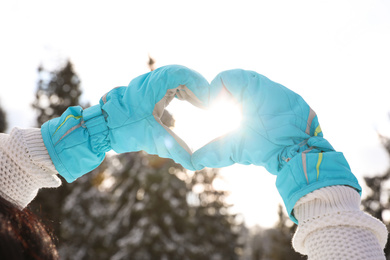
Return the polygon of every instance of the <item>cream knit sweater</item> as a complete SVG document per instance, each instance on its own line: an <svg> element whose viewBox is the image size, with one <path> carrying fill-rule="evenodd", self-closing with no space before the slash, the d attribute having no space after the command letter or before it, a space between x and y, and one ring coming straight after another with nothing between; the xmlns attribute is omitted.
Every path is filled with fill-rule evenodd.
<svg viewBox="0 0 390 260"><path fill-rule="evenodd" d="M385 259L383 249L387 240L387 230L383 223L360 210L360 197L354 189L344 186L333 186L317 190L300 199L294 208L294 214L299 222L298 228L293 240L293 245L296 251L308 256L310 260L329 259L365 259L370 260ZM26 207L34 198L40 188L57 187L61 185L60 179L56 175L58 174L43 143L40 129L22 129L14 128L10 134L0 134L0 195L21 208Z"/></svg>
<svg viewBox="0 0 390 260"><path fill-rule="evenodd" d="M61 185L61 181L57 176L57 172L44 145L41 134L40 129L22 129L14 128L10 134L0 134L0 195L4 198L12 202L21 208L26 207L34 198L40 188L57 187Z"/></svg>

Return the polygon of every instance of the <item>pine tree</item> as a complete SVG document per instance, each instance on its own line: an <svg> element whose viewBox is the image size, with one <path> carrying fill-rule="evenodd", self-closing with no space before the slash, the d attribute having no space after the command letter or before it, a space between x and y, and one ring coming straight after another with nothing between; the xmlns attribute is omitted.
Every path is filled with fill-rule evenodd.
<svg viewBox="0 0 390 260"><path fill-rule="evenodd" d="M251 260L262 260L266 252L266 248L270 248L270 245L267 245L267 239L265 235L266 233L263 228L258 227L254 227L252 231L250 243L251 253Z"/></svg>
<svg viewBox="0 0 390 260"><path fill-rule="evenodd" d="M192 217L190 220L193 226L194 244L199 245L203 253L191 259L238 259L238 254L241 250L243 245L239 241L239 236L242 226L236 220L236 215L230 214L228 210L230 206L225 201L228 193L225 191L216 190L213 185L214 180L218 179L219 173L217 169L203 169L205 170L195 172L192 176L189 188L189 195L192 195L192 206L190 210Z"/></svg>
<svg viewBox="0 0 390 260"><path fill-rule="evenodd" d="M82 93L80 86L80 80L78 76L74 71L72 63L68 60L62 68L52 71L45 70L41 65L38 69L38 84L36 94L36 98L32 105L38 114L37 121L37 125L40 126L47 121L53 118L58 117L70 106L80 105L79 100ZM60 225L62 221L63 215L61 209L63 203L70 191L71 186L62 178L62 185L56 189L42 189L30 205L30 208L48 222L47 224L52 227L55 235L61 241Z"/></svg>
<svg viewBox="0 0 390 260"><path fill-rule="evenodd" d="M7 129L7 120L6 113L1 106L0 104L0 133L5 133L5 132Z"/></svg>
<svg viewBox="0 0 390 260"><path fill-rule="evenodd" d="M282 205L279 205L278 210L279 220L275 227L275 228L268 230L268 235L271 239L271 245L270 250L271 251L267 252L269 258L273 260L282 260L287 259L291 260L300 259L307 259L307 257L300 254L295 251L292 246L292 239L297 227L289 218L285 213Z"/></svg>
<svg viewBox="0 0 390 260"><path fill-rule="evenodd" d="M80 105L79 99L82 93L80 86L80 80L78 76L74 71L72 63L68 60L63 68L53 71L47 71L41 66L38 67L38 86L36 94L36 98L32 106L38 112L37 123L40 126L47 121L53 118L58 117L70 106L75 106Z"/></svg>
<svg viewBox="0 0 390 260"><path fill-rule="evenodd" d="M170 160L164 159L138 152L118 155L107 161L107 169L103 172L99 171L84 178L84 187L75 190L68 199L68 205L65 209L70 216L64 221L63 229L74 232L68 241L67 246L61 249L61 254L64 259L87 259L186 259L188 239L184 237L189 235L183 222L188 214L188 206L185 201L186 185L168 170L178 167ZM84 247L79 246L84 243Z"/></svg>
<svg viewBox="0 0 390 260"><path fill-rule="evenodd" d="M266 229L257 226L250 229L247 236L245 254L242 260L260 260L264 259L271 260L290 260L307 259L307 257L295 252L292 246L292 238L297 227L288 217L285 213L282 205L279 205L278 211L279 219L275 227Z"/></svg>

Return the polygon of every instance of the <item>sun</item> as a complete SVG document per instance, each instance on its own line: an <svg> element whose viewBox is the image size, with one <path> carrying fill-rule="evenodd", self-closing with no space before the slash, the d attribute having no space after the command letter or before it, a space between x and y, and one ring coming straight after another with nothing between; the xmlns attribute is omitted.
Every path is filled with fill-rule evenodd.
<svg viewBox="0 0 390 260"><path fill-rule="evenodd" d="M216 137L226 134L236 129L240 126L242 118L241 106L236 102L232 99L225 96L224 97L217 99L206 112L206 120L209 127L210 135Z"/></svg>
<svg viewBox="0 0 390 260"><path fill-rule="evenodd" d="M211 105L208 109L201 109L193 106L185 101L173 100L166 109L175 117L175 126L172 130L181 138L183 139L192 150L196 150L203 146L214 139L226 134L238 128L240 125L242 117L241 106L227 93L222 92Z"/></svg>

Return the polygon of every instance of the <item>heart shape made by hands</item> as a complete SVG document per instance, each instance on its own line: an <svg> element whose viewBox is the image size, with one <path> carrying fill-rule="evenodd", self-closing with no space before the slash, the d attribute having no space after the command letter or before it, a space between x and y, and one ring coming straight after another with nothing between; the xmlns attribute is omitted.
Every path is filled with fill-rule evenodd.
<svg viewBox="0 0 390 260"><path fill-rule="evenodd" d="M260 165L265 167L271 172L277 172L283 164L293 157L299 150L323 140L315 137L321 132L315 113L299 95L262 75L252 71L237 69L221 72L209 83L199 73L184 67L170 66L170 67L158 69L150 74L134 80L130 83L129 103L134 105L134 122L129 130L133 130L137 125L140 133L127 142L131 145L134 143L138 144L137 149L166 158L171 158L189 170L199 170L205 167L221 168L235 163ZM243 119L238 129L227 133L222 124L213 127L200 125L208 130L224 130L226 134L219 137L215 135L213 140L200 148L193 153L187 144L171 129L165 125L161 121L164 110L175 97L181 100L189 101L192 105L204 108L209 108L219 100L233 99L237 105L242 107ZM218 110L223 114L211 119L215 122L224 117L230 119L232 115L217 105ZM188 132L188 140L194 141L194 136L202 136L195 129ZM148 116L152 109L152 119ZM186 126L191 125L194 129L194 124L187 123ZM186 116L191 121L192 117L187 114Z"/></svg>
<svg viewBox="0 0 390 260"><path fill-rule="evenodd" d="M166 73L159 75L157 71L152 72L150 78L158 79L158 84L154 83L156 88L165 88L166 92L160 99L156 100L153 111L154 121L158 123L164 130L152 130L154 142L157 149L150 150L152 154L157 154L161 157L167 157L173 159L189 170L196 170L192 165L192 152L210 141L219 137L238 127L241 117L240 104L234 100L233 96L223 87L211 88L211 86L199 73L180 67L179 70L171 71L170 75ZM169 105L168 109L174 116L175 120L166 115L164 120L164 112ZM153 80L145 80L146 84L150 84ZM175 80L171 81L172 78L183 78L180 80ZM175 127L171 127L172 121L175 121ZM175 100L184 100L189 102L181 102ZM167 84L163 87L163 82ZM138 86L141 84L133 84Z"/></svg>

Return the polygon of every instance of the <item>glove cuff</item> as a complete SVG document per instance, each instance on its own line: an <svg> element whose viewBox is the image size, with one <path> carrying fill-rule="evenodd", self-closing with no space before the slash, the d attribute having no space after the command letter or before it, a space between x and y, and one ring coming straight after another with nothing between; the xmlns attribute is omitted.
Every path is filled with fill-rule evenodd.
<svg viewBox="0 0 390 260"><path fill-rule="evenodd" d="M67 182L72 182L84 174L96 168L103 160L106 152L111 149L108 134L108 128L103 114L99 104L83 111L81 107L70 107L63 113L61 117L47 121L41 128L42 138L55 167L59 174L65 178Z"/></svg>
<svg viewBox="0 0 390 260"><path fill-rule="evenodd" d="M354 189L347 186L342 186L338 185L336 186L331 186L319 189L311 193L304 196L295 204L294 209L294 215L298 220L300 225L304 223L309 219L314 219L327 214L336 214L342 211L360 211L360 206L361 198L358 192Z"/></svg>
<svg viewBox="0 0 390 260"><path fill-rule="evenodd" d="M92 148L96 153L105 152L111 150L110 141L108 134L108 129L107 124L100 105L96 105L83 110L83 119L82 124L84 124L89 134Z"/></svg>
<svg viewBox="0 0 390 260"><path fill-rule="evenodd" d="M307 150L300 153L289 160L277 175L276 186L283 200L290 218L296 223L299 223L293 214L293 209L298 200L307 194L318 189L325 187L337 185L342 185L349 186L355 189L360 193L361 189L356 178L351 171L349 166L343 154L335 151L321 152L321 150L316 147L311 147Z"/></svg>
<svg viewBox="0 0 390 260"><path fill-rule="evenodd" d="M305 154L309 152L318 152L316 153L335 151L334 149L328 141L322 137L318 136L314 136L309 138L298 144L287 146L280 154L278 158L279 160L279 166L278 171L280 171L291 159L300 154Z"/></svg>

